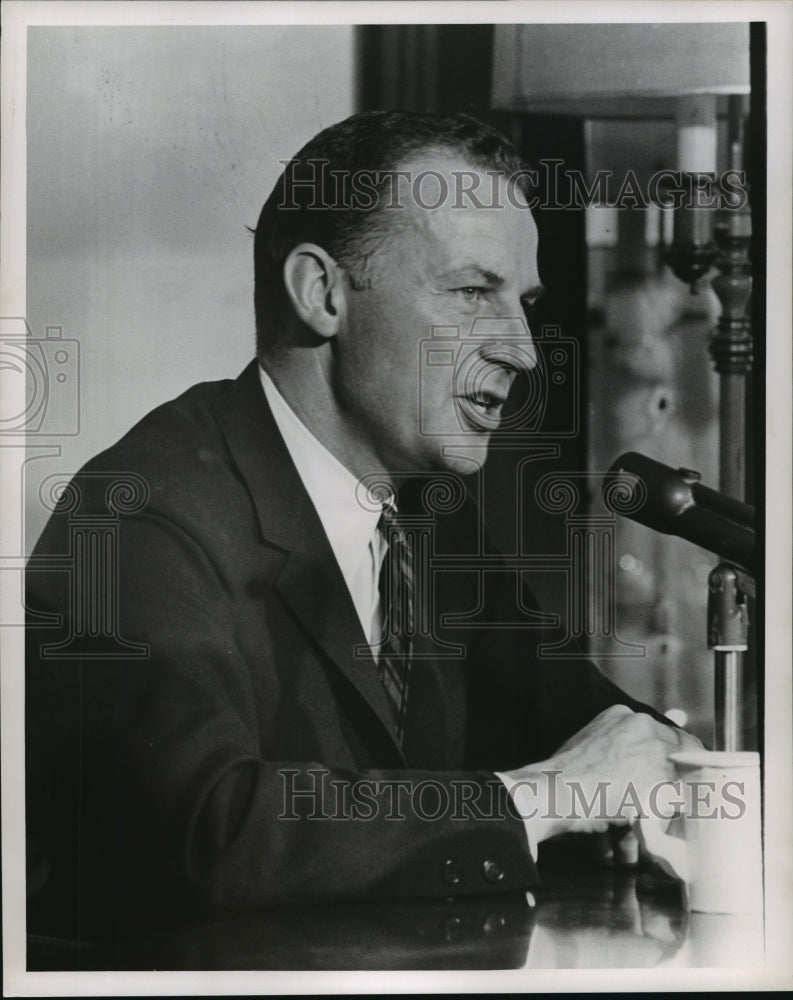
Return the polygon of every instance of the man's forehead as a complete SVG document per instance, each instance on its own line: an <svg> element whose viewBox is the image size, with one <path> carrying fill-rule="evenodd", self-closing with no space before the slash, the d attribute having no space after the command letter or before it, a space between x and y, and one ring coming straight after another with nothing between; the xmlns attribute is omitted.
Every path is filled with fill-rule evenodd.
<svg viewBox="0 0 793 1000"><path fill-rule="evenodd" d="M409 163L399 168L403 171L402 195L398 204L385 205L386 215L393 215L393 221L416 234L421 234L429 241L443 244L448 254L458 257L470 256L475 248L477 257L504 253L531 253L536 249L537 237L536 226L522 192L508 189L508 179L504 174L488 173L485 169L473 167L463 161L427 159Z"/></svg>

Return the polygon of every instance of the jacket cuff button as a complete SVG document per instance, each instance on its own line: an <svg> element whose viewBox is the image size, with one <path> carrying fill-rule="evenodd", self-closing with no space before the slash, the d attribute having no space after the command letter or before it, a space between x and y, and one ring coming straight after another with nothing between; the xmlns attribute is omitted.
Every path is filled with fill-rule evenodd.
<svg viewBox="0 0 793 1000"><path fill-rule="evenodd" d="M504 877L504 870L498 862L491 860L486 860L482 867L482 873L484 878L488 883L495 884L501 882Z"/></svg>
<svg viewBox="0 0 793 1000"><path fill-rule="evenodd" d="M442 877L444 882L449 885L459 885L463 878L464 870L462 865L453 859L447 859L442 866Z"/></svg>

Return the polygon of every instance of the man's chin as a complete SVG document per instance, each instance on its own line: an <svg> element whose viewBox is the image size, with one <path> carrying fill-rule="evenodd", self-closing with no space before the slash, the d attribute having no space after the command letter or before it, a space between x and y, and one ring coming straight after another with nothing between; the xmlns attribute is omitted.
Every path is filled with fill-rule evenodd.
<svg viewBox="0 0 793 1000"><path fill-rule="evenodd" d="M475 436L469 436L458 442L444 444L441 453L441 467L445 470L461 475L471 475L479 471L483 466L487 458L490 439L490 434L482 434Z"/></svg>

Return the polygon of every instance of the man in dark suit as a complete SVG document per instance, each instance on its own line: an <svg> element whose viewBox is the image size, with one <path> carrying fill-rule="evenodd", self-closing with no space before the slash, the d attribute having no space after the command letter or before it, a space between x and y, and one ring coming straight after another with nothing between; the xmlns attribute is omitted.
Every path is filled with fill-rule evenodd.
<svg viewBox="0 0 793 1000"><path fill-rule="evenodd" d="M472 119L387 113L354 117L319 134L289 164L263 209L255 234L257 358L235 382L204 383L159 408L79 472L55 508L28 570L27 775L30 912L75 930L168 914L353 897L413 896L521 890L536 883L536 844L565 830L599 830L631 819L621 805L630 786L639 799L673 772L666 755L693 740L611 685L591 664L542 661L529 594L525 627L475 628L515 601L514 581L483 546L480 515L461 478L480 469L512 380L536 361L522 306L539 292L535 234L519 160L500 136ZM455 364L430 359L423 343L440 329L452 333ZM574 808L573 787L589 801L602 788L601 810L589 816Z"/></svg>

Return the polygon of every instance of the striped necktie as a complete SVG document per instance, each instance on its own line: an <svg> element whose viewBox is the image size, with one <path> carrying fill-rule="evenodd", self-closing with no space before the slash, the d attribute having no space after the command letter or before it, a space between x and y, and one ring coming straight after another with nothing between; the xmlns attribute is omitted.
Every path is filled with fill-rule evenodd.
<svg viewBox="0 0 793 1000"><path fill-rule="evenodd" d="M405 532L393 507L384 505L377 527L388 546L381 570L379 584L383 631L380 645L378 662L381 678L392 706L397 738L401 741L403 735L415 631L413 555Z"/></svg>

